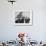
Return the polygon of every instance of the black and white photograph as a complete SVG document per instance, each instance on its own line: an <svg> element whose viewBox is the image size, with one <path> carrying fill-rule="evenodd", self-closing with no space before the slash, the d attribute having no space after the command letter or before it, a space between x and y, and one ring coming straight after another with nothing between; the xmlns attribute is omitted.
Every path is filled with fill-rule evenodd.
<svg viewBox="0 0 46 46"><path fill-rule="evenodd" d="M16 10L15 13L14 17L14 21L15 25L32 25L32 10Z"/></svg>

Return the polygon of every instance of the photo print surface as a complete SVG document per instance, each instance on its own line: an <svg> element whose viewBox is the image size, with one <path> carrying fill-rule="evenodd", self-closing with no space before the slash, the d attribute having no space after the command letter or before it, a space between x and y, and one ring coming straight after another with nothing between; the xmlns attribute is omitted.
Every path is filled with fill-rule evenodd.
<svg viewBox="0 0 46 46"><path fill-rule="evenodd" d="M24 25L32 25L32 10L19 10L15 11L15 16L14 21L15 25L21 25L19 26Z"/></svg>

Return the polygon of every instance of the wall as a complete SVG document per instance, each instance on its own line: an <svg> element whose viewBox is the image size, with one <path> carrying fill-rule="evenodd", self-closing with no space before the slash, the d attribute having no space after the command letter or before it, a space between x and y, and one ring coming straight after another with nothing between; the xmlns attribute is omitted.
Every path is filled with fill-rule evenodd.
<svg viewBox="0 0 46 46"><path fill-rule="evenodd" d="M45 41L43 40L46 40L46 35L45 37L46 33L46 20L45 22L46 18L46 1L44 0L17 0L16 4L15 2L13 6L10 2L8 4L7 0L0 0L0 40L8 40L15 39L17 36L18 32L25 32L30 34L32 39L35 40L40 41L41 40ZM16 11L14 10L21 9L26 9L26 10L31 8L33 11L33 25L31 26L15 26L12 21L13 21L13 15L15 14L12 14Z"/></svg>

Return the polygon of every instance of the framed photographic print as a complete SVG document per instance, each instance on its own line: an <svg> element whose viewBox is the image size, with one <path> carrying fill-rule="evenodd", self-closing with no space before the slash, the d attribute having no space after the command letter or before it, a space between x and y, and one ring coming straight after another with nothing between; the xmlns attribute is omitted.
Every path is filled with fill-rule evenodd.
<svg viewBox="0 0 46 46"><path fill-rule="evenodd" d="M32 25L32 21L33 17L32 14L32 10L16 10L14 16L14 25L19 26L28 26Z"/></svg>

